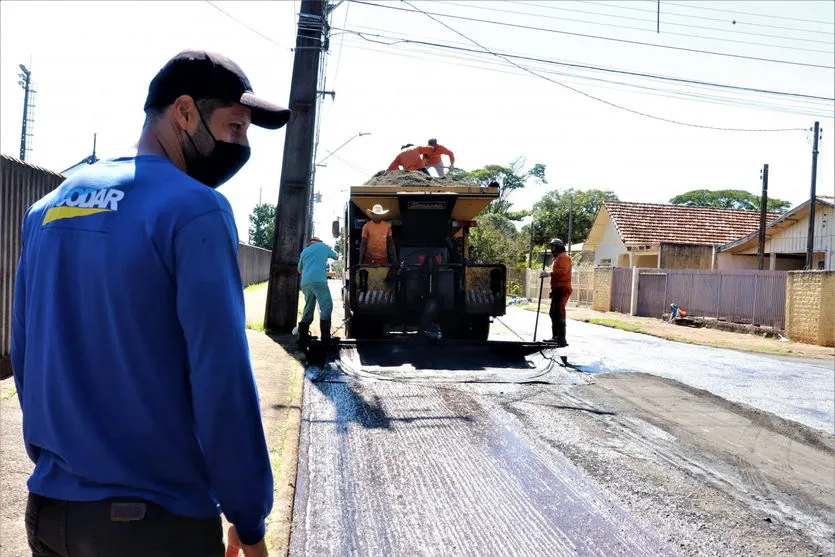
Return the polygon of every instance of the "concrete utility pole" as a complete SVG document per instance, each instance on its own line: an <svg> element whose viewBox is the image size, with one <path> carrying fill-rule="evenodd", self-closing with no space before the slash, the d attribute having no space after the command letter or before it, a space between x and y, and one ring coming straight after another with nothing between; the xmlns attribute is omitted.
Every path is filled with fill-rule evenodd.
<svg viewBox="0 0 835 557"><path fill-rule="evenodd" d="M32 93L31 80L31 70L22 64L20 64L19 85L25 90L20 146L20 160L25 162L27 152L30 146L28 140L32 130L29 129L30 111L30 102Z"/></svg>
<svg viewBox="0 0 835 557"><path fill-rule="evenodd" d="M758 269L763 271L764 265L765 234L768 194L768 164L764 164L761 174L762 184L762 190L760 212L759 238L758 253Z"/></svg>
<svg viewBox="0 0 835 557"><path fill-rule="evenodd" d="M311 210L312 190L311 182L316 134L316 112L321 59L326 46L328 30L327 19L327 0L301 0L289 106L293 114L287 126L278 202L276 212L275 238L272 254L264 328L288 334L296 324L298 300L298 280L297 267Z"/></svg>
<svg viewBox="0 0 835 557"><path fill-rule="evenodd" d="M819 141L820 131L819 122L815 122L813 128L813 135L812 168L809 216L808 238L806 258L805 269L810 271L813 267L814 253L815 212L816 206L816 184L817 164Z"/></svg>
<svg viewBox="0 0 835 557"><path fill-rule="evenodd" d="M573 230L573 196L569 196L569 205L568 228L568 232L567 252L570 256L572 252L571 246L572 242Z"/></svg>

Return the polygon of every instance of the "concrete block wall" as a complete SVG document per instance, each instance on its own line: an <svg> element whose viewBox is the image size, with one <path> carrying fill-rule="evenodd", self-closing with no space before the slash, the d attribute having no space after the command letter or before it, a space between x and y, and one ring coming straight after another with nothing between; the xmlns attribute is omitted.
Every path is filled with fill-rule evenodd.
<svg viewBox="0 0 835 557"><path fill-rule="evenodd" d="M613 267L599 267L594 269L594 283L592 309L599 311L610 311L611 309L613 274Z"/></svg>
<svg viewBox="0 0 835 557"><path fill-rule="evenodd" d="M785 332L787 337L795 341L826 346L835 347L835 271L790 271L787 278L786 289Z"/></svg>
<svg viewBox="0 0 835 557"><path fill-rule="evenodd" d="M244 243L240 243L238 247L238 259L241 278L244 287L263 282L268 280L269 276L271 260L271 251Z"/></svg>

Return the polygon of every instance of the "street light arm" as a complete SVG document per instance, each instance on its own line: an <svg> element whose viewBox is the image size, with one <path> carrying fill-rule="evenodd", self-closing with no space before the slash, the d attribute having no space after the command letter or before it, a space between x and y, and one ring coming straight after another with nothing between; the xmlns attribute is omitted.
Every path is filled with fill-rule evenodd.
<svg viewBox="0 0 835 557"><path fill-rule="evenodd" d="M330 151L328 155L316 163L316 165L320 165L323 162L329 158L352 141L358 137L361 137L367 135L371 135L371 132L361 132L351 137L336 149L332 151Z"/></svg>

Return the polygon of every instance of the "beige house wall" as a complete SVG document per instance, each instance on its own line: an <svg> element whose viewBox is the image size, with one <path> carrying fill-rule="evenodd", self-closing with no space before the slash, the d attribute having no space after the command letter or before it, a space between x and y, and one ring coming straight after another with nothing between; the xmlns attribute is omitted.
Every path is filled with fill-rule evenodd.
<svg viewBox="0 0 835 557"><path fill-rule="evenodd" d="M609 267L599 267L594 269L594 280L592 309L600 311L611 311L611 306L613 272L613 268Z"/></svg>
<svg viewBox="0 0 835 557"><path fill-rule="evenodd" d="M835 347L835 271L792 271L787 274L786 295L785 331L788 338L795 341Z"/></svg>

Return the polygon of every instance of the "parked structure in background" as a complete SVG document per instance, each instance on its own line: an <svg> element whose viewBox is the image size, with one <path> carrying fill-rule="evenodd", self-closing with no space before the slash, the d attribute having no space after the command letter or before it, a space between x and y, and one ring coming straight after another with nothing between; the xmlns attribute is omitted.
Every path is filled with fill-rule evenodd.
<svg viewBox="0 0 835 557"><path fill-rule="evenodd" d="M0 379L11 375L10 350L12 307L15 275L21 248L20 233L24 214L28 207L57 187L65 180L67 176L0 154ZM272 251L240 243L238 251L238 260L243 286L268 281Z"/></svg>
<svg viewBox="0 0 835 557"><path fill-rule="evenodd" d="M79 170L88 166L94 164L100 160L96 155L97 134L94 134L92 154L84 158L80 161L72 166L60 172L67 178Z"/></svg>
<svg viewBox="0 0 835 557"><path fill-rule="evenodd" d="M801 270L805 267L808 238L810 210L810 202L807 200L766 225L764 249L766 269L775 270ZM814 239L813 270L835 270L835 197L817 196L814 229ZM717 248L716 269L757 269L757 252L760 235L757 229L748 234Z"/></svg>
<svg viewBox="0 0 835 557"><path fill-rule="evenodd" d="M759 225L760 213L756 211L624 202L603 202L584 246L584 250L594 252L594 262L596 266L657 268L666 269L715 269L714 249L756 231ZM767 221L774 221L780 213L767 213Z"/></svg>

